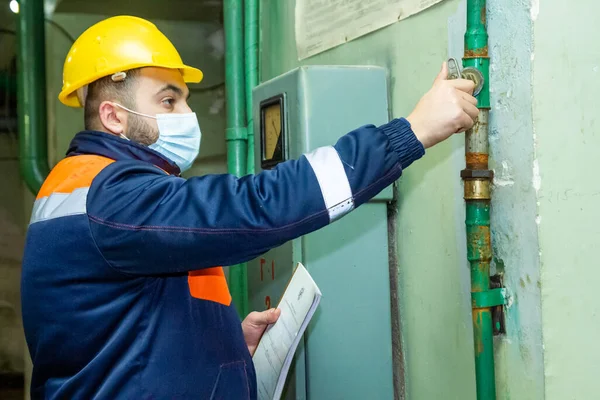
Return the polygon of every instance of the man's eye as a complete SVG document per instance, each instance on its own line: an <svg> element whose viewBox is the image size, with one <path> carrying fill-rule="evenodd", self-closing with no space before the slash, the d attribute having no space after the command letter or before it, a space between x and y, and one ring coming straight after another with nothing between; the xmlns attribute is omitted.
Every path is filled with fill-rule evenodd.
<svg viewBox="0 0 600 400"><path fill-rule="evenodd" d="M174 102L174 99L170 98L165 98L167 99L162 100L163 105L170 106L172 106Z"/></svg>

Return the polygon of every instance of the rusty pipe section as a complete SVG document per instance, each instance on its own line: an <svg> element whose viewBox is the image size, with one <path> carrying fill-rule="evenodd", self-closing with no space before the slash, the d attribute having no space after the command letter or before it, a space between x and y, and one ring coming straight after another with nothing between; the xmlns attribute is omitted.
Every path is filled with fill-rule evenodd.
<svg viewBox="0 0 600 400"><path fill-rule="evenodd" d="M493 171L488 169L489 154L488 149L488 131L489 109L482 109L476 122L473 128L465 133L465 154L466 168L461 172L461 176L464 181L464 198L466 201L475 200L485 200L489 202L491 200L490 187L493 177Z"/></svg>
<svg viewBox="0 0 600 400"><path fill-rule="evenodd" d="M464 196L466 212L467 257L470 265L471 275L471 292L477 396L478 400L496 400L492 308L505 304L504 291L500 288L491 289L490 268L492 257L491 230L490 225L491 184L494 172L489 169L488 128L490 108L488 41L486 9L486 0L467 0L467 24L465 36L465 50L463 60L464 70L458 75L464 78L474 80L476 87L474 94L478 99L479 116L473 128L465 134L465 154L466 168L460 173L464 183Z"/></svg>
<svg viewBox="0 0 600 400"><path fill-rule="evenodd" d="M466 133L465 155L466 167L461 173L464 184L464 198L466 205L467 256L471 271L471 289L477 395L478 400L496 400L493 338L493 330L492 307L488 304L479 303L474 300L489 296L490 288L490 267L492 256L490 221L490 212L491 194L490 187L493 177L493 173L488 167L488 124L489 110L481 109L478 120L473 129Z"/></svg>

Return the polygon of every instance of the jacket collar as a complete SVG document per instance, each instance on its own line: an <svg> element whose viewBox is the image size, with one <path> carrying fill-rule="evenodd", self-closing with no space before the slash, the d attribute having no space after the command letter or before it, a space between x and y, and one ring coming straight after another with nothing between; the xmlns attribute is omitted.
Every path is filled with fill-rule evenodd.
<svg viewBox="0 0 600 400"><path fill-rule="evenodd" d="M75 136L71 142L67 153L67 157L79 155L88 155L90 154L103 156L117 161L122 160L138 160L150 163L173 175L180 175L180 168L173 162L150 148L105 132L95 131L82 131Z"/></svg>

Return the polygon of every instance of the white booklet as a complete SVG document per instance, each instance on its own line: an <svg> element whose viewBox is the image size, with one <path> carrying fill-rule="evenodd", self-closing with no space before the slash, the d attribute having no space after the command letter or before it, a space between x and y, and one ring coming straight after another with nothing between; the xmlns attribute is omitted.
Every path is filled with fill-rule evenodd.
<svg viewBox="0 0 600 400"><path fill-rule="evenodd" d="M314 281L304 266L299 262L277 307L282 311L278 321L267 328L258 345L253 358L257 379L258 400L279 400L283 391L289 369L299 343L307 327L319 304L322 294Z"/></svg>

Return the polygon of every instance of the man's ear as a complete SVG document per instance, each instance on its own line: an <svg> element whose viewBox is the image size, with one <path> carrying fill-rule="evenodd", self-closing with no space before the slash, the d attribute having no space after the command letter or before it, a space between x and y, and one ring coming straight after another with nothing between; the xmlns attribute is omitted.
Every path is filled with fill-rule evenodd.
<svg viewBox="0 0 600 400"><path fill-rule="evenodd" d="M102 125L106 130L108 132L114 134L118 136L122 134L126 131L127 119L127 112L113 103L109 101L105 101L100 104L99 109L99 118Z"/></svg>

